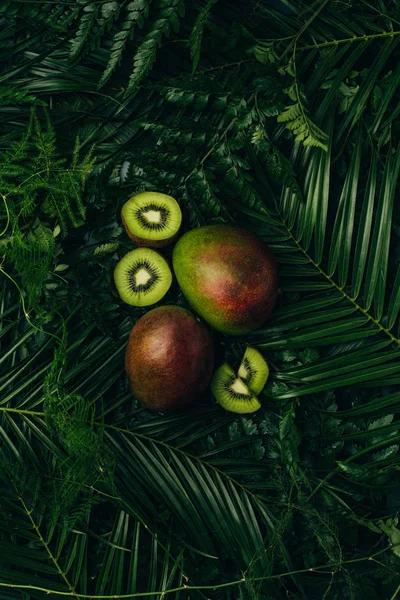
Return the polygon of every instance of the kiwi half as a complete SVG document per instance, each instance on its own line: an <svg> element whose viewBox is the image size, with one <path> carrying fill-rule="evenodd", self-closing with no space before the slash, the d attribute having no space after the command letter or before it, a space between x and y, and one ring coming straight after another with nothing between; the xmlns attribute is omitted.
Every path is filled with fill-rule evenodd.
<svg viewBox="0 0 400 600"><path fill-rule="evenodd" d="M229 411L240 414L252 413L258 410L261 406L259 399L255 396L246 384L237 376L232 368L225 362L215 373L211 382L211 390L213 395L219 404L224 408Z"/></svg>
<svg viewBox="0 0 400 600"><path fill-rule="evenodd" d="M247 348L238 371L238 376L243 380L253 393L257 394L261 392L264 387L269 375L269 369L268 365L259 351L251 347L247 347Z"/></svg>
<svg viewBox="0 0 400 600"><path fill-rule="evenodd" d="M165 259L157 251L147 248L141 248L128 252L117 264L114 271L114 279L117 290L122 300L130 305L142 307L151 305L161 300L171 286L172 280L172 273Z"/></svg>
<svg viewBox="0 0 400 600"><path fill-rule="evenodd" d="M129 236L137 245L156 248L168 245L176 236L180 228L182 220L182 215L180 207L174 198L168 195L156 192L144 192L131 197L123 206L121 212L121 218L124 226Z"/></svg>

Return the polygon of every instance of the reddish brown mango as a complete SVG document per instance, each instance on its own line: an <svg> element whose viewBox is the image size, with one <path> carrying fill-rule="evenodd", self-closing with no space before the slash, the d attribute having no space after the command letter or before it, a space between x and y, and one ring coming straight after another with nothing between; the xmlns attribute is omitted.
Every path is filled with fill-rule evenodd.
<svg viewBox="0 0 400 600"><path fill-rule="evenodd" d="M150 410L163 412L182 409L190 406L207 387L211 378L214 360L213 342L208 331L188 310L175 306L162 306L149 311L139 319L131 331L125 356L125 366L131 390L141 405Z"/></svg>

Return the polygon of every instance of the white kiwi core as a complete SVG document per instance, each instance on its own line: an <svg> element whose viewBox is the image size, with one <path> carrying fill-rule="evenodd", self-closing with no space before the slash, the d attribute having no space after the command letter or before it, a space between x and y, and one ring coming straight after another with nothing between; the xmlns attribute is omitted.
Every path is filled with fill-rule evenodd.
<svg viewBox="0 0 400 600"><path fill-rule="evenodd" d="M242 363L240 366L238 373L239 377L243 379L247 379L248 375L248 372L244 364Z"/></svg>
<svg viewBox="0 0 400 600"><path fill-rule="evenodd" d="M135 276L135 282L137 286L142 285L146 285L151 278L151 275L146 269L142 268L136 272Z"/></svg>
<svg viewBox="0 0 400 600"><path fill-rule="evenodd" d="M162 216L160 212L161 211L152 210L146 211L148 212L143 213L143 216L148 222L153 224L162 222Z"/></svg>
<svg viewBox="0 0 400 600"><path fill-rule="evenodd" d="M238 378L231 384L230 388L231 386L232 391L238 394L248 395L248 389L241 379Z"/></svg>

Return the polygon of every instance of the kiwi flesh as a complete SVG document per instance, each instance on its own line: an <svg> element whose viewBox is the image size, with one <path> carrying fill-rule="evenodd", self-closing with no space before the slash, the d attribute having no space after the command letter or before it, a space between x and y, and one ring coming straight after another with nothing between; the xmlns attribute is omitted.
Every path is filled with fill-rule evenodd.
<svg viewBox="0 0 400 600"><path fill-rule="evenodd" d="M247 347L247 348L238 371L238 375L246 384L253 393L257 394L261 392L265 385L269 375L269 367L265 360L259 351L251 347Z"/></svg>
<svg viewBox="0 0 400 600"><path fill-rule="evenodd" d="M240 414L252 413L258 410L261 406L259 399L253 393L242 379L236 375L233 369L225 362L214 374L211 384L211 390L213 395L219 404L228 411Z"/></svg>
<svg viewBox="0 0 400 600"><path fill-rule="evenodd" d="M156 192L144 192L136 195L129 199L123 206L121 212L121 219L129 237L139 246L158 248L165 246L172 242L176 237L180 228L182 220L182 213L178 204L174 198L168 195Z"/></svg>
<svg viewBox="0 0 400 600"><path fill-rule="evenodd" d="M170 288L172 281L172 272L166 260L157 251L147 248L139 248L127 253L117 264L114 271L114 279L117 290L122 300L129 305L141 307L152 305L161 300Z"/></svg>

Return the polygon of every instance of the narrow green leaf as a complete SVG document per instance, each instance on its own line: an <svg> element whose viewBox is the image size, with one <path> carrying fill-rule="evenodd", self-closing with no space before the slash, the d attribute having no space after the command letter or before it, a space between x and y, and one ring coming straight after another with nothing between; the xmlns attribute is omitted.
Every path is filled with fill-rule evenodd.
<svg viewBox="0 0 400 600"><path fill-rule="evenodd" d="M360 118L363 113L370 94L377 78L380 72L392 54L399 42L398 37L394 37L385 41L377 55L373 64L368 70L368 74L364 79L357 94L348 111L346 112L345 117L336 135L336 139L340 140L348 128L351 130Z"/></svg>
<svg viewBox="0 0 400 600"><path fill-rule="evenodd" d="M338 267L338 274L339 284L342 288L346 284L352 246L352 241L359 174L361 161L362 135L360 127L355 146L340 198L333 231L328 262L328 273L332 277Z"/></svg>
<svg viewBox="0 0 400 600"><path fill-rule="evenodd" d="M348 49L352 49L343 64L338 70L325 97L322 101L316 113L318 122L322 122L327 118L328 114L332 109L332 104L336 99L337 93L341 83L347 78L353 67L363 54L370 44L369 40L366 40L354 45L353 49L350 44L346 45Z"/></svg>
<svg viewBox="0 0 400 600"><path fill-rule="evenodd" d="M375 135L387 110L392 99L400 84L400 64L398 64L395 69L389 80L389 85L385 88L385 92L382 98L376 115L373 123L370 130L372 135Z"/></svg>
<svg viewBox="0 0 400 600"><path fill-rule="evenodd" d="M356 361L361 358L380 355L381 351L391 343L390 340L385 341L369 345L365 348L355 351L347 352L331 358L320 358L314 363L297 367L289 368L282 371L282 375L287 374L291 376L297 376L300 372L303 377L312 376L319 373L324 370L328 372L335 369L349 364L350 358Z"/></svg>
<svg viewBox="0 0 400 600"><path fill-rule="evenodd" d="M295 334L287 337L286 339L281 336L279 340L268 342L258 342L259 347L267 348L268 347L283 347L290 345L292 348L294 343L299 345L308 343L313 340L318 342L326 336L338 335L340 333L348 331L349 327L349 323L345 322L328 326L324 324L319 327L315 327L315 326L307 328L297 335ZM357 317L351 320L353 331L359 327L367 323L369 319L362 317Z"/></svg>
<svg viewBox="0 0 400 600"><path fill-rule="evenodd" d="M352 296L355 300L358 296L360 291L366 265L370 240L374 206L375 195L377 179L377 165L378 155L374 150L371 154L371 164L369 170L368 177L358 229L357 239L354 257L352 275Z"/></svg>
<svg viewBox="0 0 400 600"><path fill-rule="evenodd" d="M323 256L326 231L327 217L329 201L330 177L330 167L332 144L333 117L327 123L328 144L326 152L320 152L320 162L316 184L316 188L315 192L316 196L315 200L316 204L314 239L315 262L318 266L321 263Z"/></svg>
<svg viewBox="0 0 400 600"><path fill-rule="evenodd" d="M390 330L394 325L398 315L400 308L400 265L398 265L397 272L390 298L388 310L388 321L387 328Z"/></svg>
<svg viewBox="0 0 400 600"><path fill-rule="evenodd" d="M343 302L343 295L337 290L333 290L333 291L320 297L309 300L301 300L291 305L276 309L271 316L271 321L284 321L291 318L296 315L308 314L312 312L316 312L324 308Z"/></svg>
<svg viewBox="0 0 400 600"><path fill-rule="evenodd" d="M389 149L376 211L375 220L370 247L365 281L364 300L364 309L369 310L373 301L375 293L377 295L378 303L376 307L380 313L383 308L383 299L386 283L387 258L389 247L392 214L395 185L392 183L397 181L400 164L400 158L398 150L394 161L392 160L391 149Z"/></svg>
<svg viewBox="0 0 400 600"><path fill-rule="evenodd" d="M279 393L273 396L278 399L282 399L312 394L336 388L354 385L358 385L370 382L376 383L377 378L389 375L398 372L399 364L398 363L387 366L379 366L374 369L369 369L363 370L355 374L348 374L345 376L333 377L327 381L322 382L318 384L301 386L287 392Z"/></svg>
<svg viewBox="0 0 400 600"><path fill-rule="evenodd" d="M315 381L349 373L359 372L363 369L371 368L371 375L374 371L374 367L382 363L388 363L396 358L399 362L400 356L398 351L392 351L394 352L379 353L379 355L357 360L358 359L351 360L351 365L339 366L325 363L320 366L314 367L312 374L306 367L303 369L299 368L291 372L291 374L304 381ZM286 373L286 371L281 373L283 380Z"/></svg>
<svg viewBox="0 0 400 600"><path fill-rule="evenodd" d="M389 203L385 211L382 216L385 221L384 237L382 241L381 250L379 259L380 263L378 274L377 284L374 297L374 310L376 319L380 321L384 312L384 308L387 284L387 276L389 261L390 239L394 199L397 185L400 168L400 144L395 151L395 155L390 174L390 181L391 189L389 193Z"/></svg>

